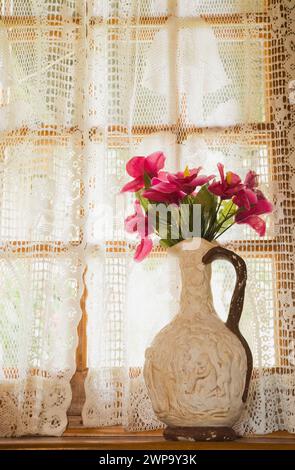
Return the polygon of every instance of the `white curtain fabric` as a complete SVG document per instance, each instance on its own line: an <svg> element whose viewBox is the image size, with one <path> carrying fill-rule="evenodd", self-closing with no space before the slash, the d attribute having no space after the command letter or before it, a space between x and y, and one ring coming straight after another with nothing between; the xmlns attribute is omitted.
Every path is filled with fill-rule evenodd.
<svg viewBox="0 0 295 470"><path fill-rule="evenodd" d="M60 435L67 425L67 410L71 402L70 380L75 370L75 354L77 343L77 327L80 317L81 277L85 263L82 210L83 206L82 184L85 158L83 146L85 92L84 88L86 49L84 15L84 1L0 0L0 242L0 436L33 434ZM79 14L84 22L75 22Z"/></svg>
<svg viewBox="0 0 295 470"><path fill-rule="evenodd" d="M2 0L0 28L0 156L1 174L0 231L1 235L0 336L0 435L45 434L60 435L67 425L66 412L71 399L70 380L74 372L83 270L87 265L88 373L85 384L86 400L82 413L85 426L123 425L132 430L154 429L161 426L153 413L142 376L144 350L158 330L168 322L177 311L180 287L177 266L159 248L142 264L134 264L129 247L133 243L124 232L123 220L132 210L132 198L118 194L126 180L125 163L132 156L163 150L167 156L167 166L172 170L203 165L207 172L215 172L218 161L243 175L250 168L256 170L267 194L276 204L265 239L259 241L249 229L234 229L222 241L245 258L248 268L248 284L241 328L253 351L255 366L246 410L236 428L239 433L265 433L280 429L295 432L294 256L295 126L288 86L294 72L294 39L295 5L291 0L271 0L269 7L264 0L139 0ZM229 266L216 261L212 284L216 308L222 318L226 319L235 275Z"/></svg>

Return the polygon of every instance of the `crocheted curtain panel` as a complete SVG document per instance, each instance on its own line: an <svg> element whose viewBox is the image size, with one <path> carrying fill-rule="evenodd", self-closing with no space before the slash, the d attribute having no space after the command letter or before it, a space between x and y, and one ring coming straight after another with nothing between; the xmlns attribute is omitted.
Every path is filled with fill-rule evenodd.
<svg viewBox="0 0 295 470"><path fill-rule="evenodd" d="M82 314L80 300L85 283L87 291L85 310L87 314L87 375L85 383L86 400L82 412L84 425L89 427L119 425L134 431L155 429L162 426L153 413L142 375L145 349L155 334L177 313L179 294L179 273L174 261L159 247L142 263L133 263L129 240L124 231L123 218L132 212L132 196L118 194L126 179L125 163L132 155L146 155L156 150L165 151L169 171L202 165L208 173L216 173L217 161L244 176L249 167L259 174L264 193L273 201L275 209L268 221L267 235L261 239L242 225L223 235L222 244L242 255L248 265L248 281L241 329L251 347L254 358L254 369L246 408L236 430L239 434L266 433L281 429L295 432L295 339L294 278L295 126L295 1L288 0L0 0L0 379L0 436L33 435L61 435L67 425L67 413L72 397L70 382L76 368L77 327ZM213 287L215 307L221 318L226 319L235 278L231 265L217 261L213 266Z"/></svg>

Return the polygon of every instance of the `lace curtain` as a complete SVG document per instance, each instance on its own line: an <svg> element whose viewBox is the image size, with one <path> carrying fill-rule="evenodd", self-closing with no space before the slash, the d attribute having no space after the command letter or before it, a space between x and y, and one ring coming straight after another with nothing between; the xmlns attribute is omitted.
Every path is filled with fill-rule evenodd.
<svg viewBox="0 0 295 470"><path fill-rule="evenodd" d="M132 211L132 198L117 194L126 180L125 165L130 156L164 150L170 170L203 165L208 172L215 171L219 161L243 176L249 167L256 170L267 194L274 201L275 211L269 222L267 236L261 240L248 230L239 228L223 238L222 242L246 258L249 279L241 328L253 351L255 365L246 410L236 428L239 433L265 433L280 429L295 432L294 255L295 128L290 81L295 78L294 41L295 5L293 0L193 0L1 0L0 43L0 139L1 185L0 220L1 242L0 262L2 268L0 292L0 435L45 434L60 435L67 425L66 413L71 400L70 380L74 372L83 273L86 265L88 373L85 384L86 398L82 414L85 426L123 425L130 430L148 430L162 426L153 414L142 376L144 350L158 330L168 322L177 311L180 288L177 265L159 248L142 264L133 263L129 246L134 242L124 233L123 218ZM216 309L222 318L226 319L235 275L229 266L216 261L212 281Z"/></svg>
<svg viewBox="0 0 295 470"><path fill-rule="evenodd" d="M0 266L0 436L32 434L58 435L62 433L68 423L66 413L71 401L70 380L75 370L75 354L77 343L77 327L80 317L81 277L85 264L85 255L83 249L83 209L82 186L85 158L83 145L85 92L84 88L86 51L84 13L85 5L83 1L30 0L0 0L0 166L1 170L0 197Z"/></svg>

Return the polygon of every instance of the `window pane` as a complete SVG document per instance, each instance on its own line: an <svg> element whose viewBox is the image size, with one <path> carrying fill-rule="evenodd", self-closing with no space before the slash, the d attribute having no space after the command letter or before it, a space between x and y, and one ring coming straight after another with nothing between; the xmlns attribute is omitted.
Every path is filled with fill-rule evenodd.
<svg viewBox="0 0 295 470"><path fill-rule="evenodd" d="M207 15L219 15L239 13L246 13L261 12L265 10L266 3L265 0L199 0L195 2L188 0L181 0L177 2L179 15L182 16L194 16L202 14ZM158 0L154 0L156 4ZM170 0L163 0L167 2ZM153 0L146 0L149 1L153 1Z"/></svg>
<svg viewBox="0 0 295 470"><path fill-rule="evenodd" d="M244 306L240 324L241 331L249 344L253 355L254 367L269 367L276 366L277 353L275 344L277 320L275 317L275 302L276 280L274 275L275 271L275 262L273 257L265 258L259 257L253 252L253 258L245 257L245 252L242 255L246 262L247 266L248 276ZM231 298L235 284L235 275L234 268L228 263L217 261L213 263L212 288L215 308L222 320L226 321L229 310Z"/></svg>
<svg viewBox="0 0 295 470"><path fill-rule="evenodd" d="M128 294L127 301L127 328L128 336L127 340L128 350L128 365L131 367L139 367L143 365L145 350L151 343L154 337L162 328L168 324L173 317L178 312L180 291L179 274L177 260L166 256L153 254L143 263L133 263L130 267L127 290Z"/></svg>
<svg viewBox="0 0 295 470"><path fill-rule="evenodd" d="M97 252L92 254L87 260L87 274L86 278L87 292L87 299L86 308L88 316L88 322L87 326L88 336L88 364L89 368L96 368L119 367L125 365L125 340L124 336L125 330L125 311L126 289L125 285L126 275L126 257L124 252L116 254L110 254Z"/></svg>
<svg viewBox="0 0 295 470"><path fill-rule="evenodd" d="M267 26L263 23L211 24L200 19L193 20L171 18L163 25L146 25L121 28L114 26L97 25L92 28L90 56L90 125L101 126L106 124L126 127L137 126L164 128L168 126L224 127L240 124L268 121L268 106L265 87L266 78L266 36ZM107 81L96 79L100 76L108 77Z"/></svg>
<svg viewBox="0 0 295 470"><path fill-rule="evenodd" d="M81 222L80 203L81 165L80 167L81 151L79 139L71 138L45 137L41 138L28 136L23 138L13 139L10 145L8 141L0 142L0 159L2 167L0 182L0 237L2 241L9 241L18 240L39 242L54 241L68 242L79 240L79 227Z"/></svg>
<svg viewBox="0 0 295 470"><path fill-rule="evenodd" d="M79 302L80 294L78 282L78 261L74 258L58 257L46 258L41 256L37 258L23 258L15 259L4 258L0 259L1 282L0 287L0 378L17 378L22 374L26 375L28 370L36 368L49 374L67 370L69 362L68 354L74 354L76 340L75 327L79 313Z"/></svg>
<svg viewBox="0 0 295 470"><path fill-rule="evenodd" d="M110 143L108 148L100 142L100 135L94 135L91 142L87 147L87 152L89 164L88 167L89 172L84 174L84 180L88 189L85 195L86 203L88 209L85 230L85 239L88 243L97 244L104 244L106 240L124 240L125 236L124 223L125 209L126 198L120 192L126 177L125 165L130 157L130 150L126 142L126 137L118 135L119 136L109 137Z"/></svg>
<svg viewBox="0 0 295 470"><path fill-rule="evenodd" d="M168 260L165 254L160 255L152 255L143 263L133 263L125 249L121 252L101 253L92 254L88 260L87 280L88 344L88 365L90 369L125 366L130 367L142 367L145 349L151 341L156 332L168 322L176 312L177 306L177 284L172 281L178 274L174 260ZM91 333L95 331L95 336Z"/></svg>
<svg viewBox="0 0 295 470"><path fill-rule="evenodd" d="M264 11L266 2L265 0L200 0L196 1L188 0L143 0L139 2L128 0L121 2L117 0L111 2L106 6L99 0L91 0L91 14L98 16L115 16L124 17L128 15L137 15L143 17L163 17L171 13L173 6L179 16L198 16L202 14L208 15L215 14L251 13L254 11L259 12Z"/></svg>
<svg viewBox="0 0 295 470"><path fill-rule="evenodd" d="M8 16L15 16L19 17L34 16L40 17L44 15L47 17L48 13L52 15L63 15L72 16L82 13L84 1L82 0L42 0L38 1L28 0L0 0L0 14Z"/></svg>
<svg viewBox="0 0 295 470"><path fill-rule="evenodd" d="M69 127L77 125L81 114L83 92L80 83L84 76L82 72L82 63L84 59L80 42L82 29L73 23L66 26L50 26L42 23L38 26L17 26L8 28L0 27L0 130L12 129L24 126L35 128L41 127L42 123Z"/></svg>
<svg viewBox="0 0 295 470"><path fill-rule="evenodd" d="M180 117L183 126L212 127L219 126L223 127L252 122L262 122L266 121L265 72L265 44L266 38L263 24L209 24L202 20L187 22L171 18L156 34L138 31L143 43L137 49L139 64L136 77L137 86L136 91L134 125L176 124ZM163 104L160 111L157 109L161 99L166 106L166 112Z"/></svg>
<svg viewBox="0 0 295 470"><path fill-rule="evenodd" d="M218 42L218 51L226 74L230 82L216 93L209 93L204 99L204 115L207 115L210 121L216 125L231 125L245 123L265 122L267 119L267 106L265 90L267 78L265 74L266 48L266 25L251 23L253 24L235 25L219 25L213 27L214 33Z"/></svg>

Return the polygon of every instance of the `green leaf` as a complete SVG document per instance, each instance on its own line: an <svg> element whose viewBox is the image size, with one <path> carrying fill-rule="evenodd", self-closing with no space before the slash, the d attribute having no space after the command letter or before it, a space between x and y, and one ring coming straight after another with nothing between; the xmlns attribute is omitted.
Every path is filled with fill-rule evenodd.
<svg viewBox="0 0 295 470"><path fill-rule="evenodd" d="M167 248L171 247L175 245L184 239L182 239L182 238L177 240L165 239L161 239L159 243L160 243L160 244L163 248Z"/></svg>
<svg viewBox="0 0 295 470"><path fill-rule="evenodd" d="M231 225L232 225L233 221L233 220L232 216L231 218L226 219L219 228L217 233L221 232L220 231L220 230L224 231L223 230Z"/></svg>
<svg viewBox="0 0 295 470"><path fill-rule="evenodd" d="M147 174L149 173L144 172L144 178L145 188L150 188L151 184L151 179L149 175Z"/></svg>
<svg viewBox="0 0 295 470"><path fill-rule="evenodd" d="M160 243L160 244L163 248L167 248L173 245L171 245L171 240L163 239L161 239L159 243Z"/></svg>
<svg viewBox="0 0 295 470"><path fill-rule="evenodd" d="M177 239L179 239L179 207L170 207L168 212L162 215L158 208L158 204L156 203L150 205L148 211L153 226L158 235L164 239L175 240L171 237L177 235Z"/></svg>
<svg viewBox="0 0 295 470"><path fill-rule="evenodd" d="M222 229L226 228L230 225L231 225L233 221L232 217L236 214L238 207L231 201L233 200L227 200L222 202L220 210L218 216L217 221L217 225L221 228L222 226Z"/></svg>
<svg viewBox="0 0 295 470"><path fill-rule="evenodd" d="M149 203L148 199L147 199L143 197L140 191L138 191L135 193L136 197L140 203L143 208L145 212L147 212L149 204Z"/></svg>
<svg viewBox="0 0 295 470"><path fill-rule="evenodd" d="M208 190L208 185L203 185L197 194L193 199L193 204L201 204L201 218L202 216L201 223L201 236L203 237L207 231L216 215L216 212L218 200L217 196L216 196Z"/></svg>
<svg viewBox="0 0 295 470"><path fill-rule="evenodd" d="M198 193L194 196L193 201L194 204L201 204L203 210L209 213L215 213L217 205L217 202L218 198L212 193L208 190L208 185L203 185L205 186L202 186Z"/></svg>
<svg viewBox="0 0 295 470"><path fill-rule="evenodd" d="M211 231L212 239L216 239L232 226L235 223L233 218L238 211L238 207L230 200L226 200L221 202L220 209L218 212L217 220L213 228Z"/></svg>

